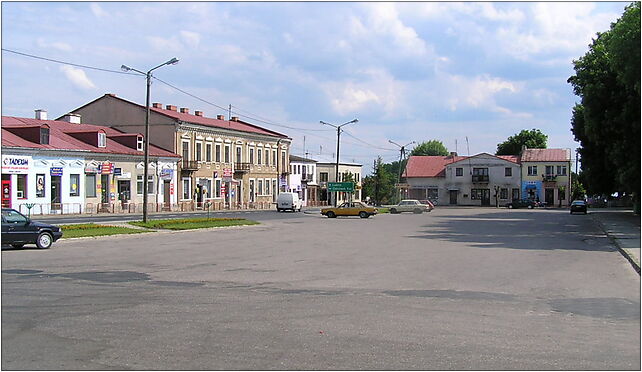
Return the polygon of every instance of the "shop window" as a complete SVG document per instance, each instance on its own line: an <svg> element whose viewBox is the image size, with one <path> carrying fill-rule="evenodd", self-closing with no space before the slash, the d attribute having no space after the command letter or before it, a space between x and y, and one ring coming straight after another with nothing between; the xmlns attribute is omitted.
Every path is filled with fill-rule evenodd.
<svg viewBox="0 0 642 372"><path fill-rule="evenodd" d="M520 190L517 188L513 188L512 191L512 198L513 200L520 199Z"/></svg>
<svg viewBox="0 0 642 372"><path fill-rule="evenodd" d="M70 174L70 196L79 196L80 194L80 184L79 186L80 180L80 175L78 174Z"/></svg>
<svg viewBox="0 0 642 372"><path fill-rule="evenodd" d="M36 177L36 197L45 197L45 174L37 174Z"/></svg>
<svg viewBox="0 0 642 372"><path fill-rule="evenodd" d="M27 197L27 175L22 174L18 174L17 177L17 198L22 199L26 199Z"/></svg>
<svg viewBox="0 0 642 372"><path fill-rule="evenodd" d="M500 199L504 200L508 198L508 189L506 188L501 188L500 191ZM510 169L509 167L508 169Z"/></svg>
<svg viewBox="0 0 642 372"><path fill-rule="evenodd" d="M190 178L183 178L182 181L183 190L181 191L183 192L182 199L191 199L191 195L190 191L191 187L191 182ZM142 189L142 185L141 183L141 187Z"/></svg>
<svg viewBox="0 0 642 372"><path fill-rule="evenodd" d="M481 189L471 189L471 200L481 200L482 198L483 190Z"/></svg>
<svg viewBox="0 0 642 372"><path fill-rule="evenodd" d="M96 175L94 174L87 174L85 178L86 182L85 180L86 191L85 193L86 197L96 197L97 193L96 192Z"/></svg>

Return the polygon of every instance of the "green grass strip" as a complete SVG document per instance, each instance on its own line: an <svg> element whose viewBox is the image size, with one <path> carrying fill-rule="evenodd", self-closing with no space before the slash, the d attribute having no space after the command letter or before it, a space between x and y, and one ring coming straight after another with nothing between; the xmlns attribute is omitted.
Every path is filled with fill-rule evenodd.
<svg viewBox="0 0 642 372"><path fill-rule="evenodd" d="M244 219L224 218L193 218L189 219L177 219L155 220L148 220L145 224L141 221L128 222L132 225L152 229L184 230L219 227L250 225L255 225L259 223L257 222Z"/></svg>
<svg viewBox="0 0 642 372"><path fill-rule="evenodd" d="M144 230L125 227L100 225L91 223L89 224L65 225L60 226L63 232L63 239L68 238L103 236L110 235L129 234L133 234L147 232Z"/></svg>

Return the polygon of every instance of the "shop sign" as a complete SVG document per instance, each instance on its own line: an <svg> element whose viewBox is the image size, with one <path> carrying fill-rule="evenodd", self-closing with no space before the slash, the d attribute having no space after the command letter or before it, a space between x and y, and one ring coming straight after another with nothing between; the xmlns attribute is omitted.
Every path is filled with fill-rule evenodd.
<svg viewBox="0 0 642 372"><path fill-rule="evenodd" d="M172 180L173 176L173 169L161 169L160 176L161 179L164 180Z"/></svg>
<svg viewBox="0 0 642 372"><path fill-rule="evenodd" d="M93 165L87 164L85 167L84 172L86 173L93 174L100 173L100 166L98 165Z"/></svg>
<svg viewBox="0 0 642 372"><path fill-rule="evenodd" d="M44 197L45 195L45 175L43 174L37 174L36 177L36 196L39 197Z"/></svg>
<svg viewBox="0 0 642 372"><path fill-rule="evenodd" d="M114 173L114 164L109 162L103 162L105 163L101 164L101 174L110 174Z"/></svg>
<svg viewBox="0 0 642 372"><path fill-rule="evenodd" d="M29 172L30 164L32 161L32 157L26 156L2 155L2 173L20 174Z"/></svg>
<svg viewBox="0 0 642 372"><path fill-rule="evenodd" d="M174 193L174 184L172 183L170 183L170 195L173 195Z"/></svg>
<svg viewBox="0 0 642 372"><path fill-rule="evenodd" d="M62 176L63 174L63 168L61 167L51 167L50 170L50 176Z"/></svg>
<svg viewBox="0 0 642 372"><path fill-rule="evenodd" d="M223 171L223 177L232 177L233 173L231 168L225 168Z"/></svg>
<svg viewBox="0 0 642 372"><path fill-rule="evenodd" d="M114 168L114 175L117 176L121 176L122 174L122 168Z"/></svg>

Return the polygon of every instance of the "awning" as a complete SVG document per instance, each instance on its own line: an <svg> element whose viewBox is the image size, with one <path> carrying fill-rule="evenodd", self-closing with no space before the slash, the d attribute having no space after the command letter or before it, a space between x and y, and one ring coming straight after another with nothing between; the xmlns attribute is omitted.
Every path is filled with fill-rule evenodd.
<svg viewBox="0 0 642 372"><path fill-rule="evenodd" d="M525 189L537 189L537 186L532 184L527 184L529 185L525 185Z"/></svg>

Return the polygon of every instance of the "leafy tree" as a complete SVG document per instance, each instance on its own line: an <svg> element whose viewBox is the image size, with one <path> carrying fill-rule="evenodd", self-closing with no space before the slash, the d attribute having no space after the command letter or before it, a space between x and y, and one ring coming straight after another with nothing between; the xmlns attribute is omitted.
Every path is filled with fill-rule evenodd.
<svg viewBox="0 0 642 372"><path fill-rule="evenodd" d="M441 141L437 140L432 140L421 143L413 149L410 155L413 156L446 156L450 154L447 149Z"/></svg>
<svg viewBox="0 0 642 372"><path fill-rule="evenodd" d="M365 177L362 183L363 185L363 190L362 192L364 196L368 196L378 205L390 203L395 192L394 185L396 182L397 176L389 171L391 165L387 164L384 164L380 156L374 163L373 174Z"/></svg>
<svg viewBox="0 0 642 372"><path fill-rule="evenodd" d="M580 175L576 174L575 172L571 172L571 200L581 200L585 199L586 191L581 181Z"/></svg>
<svg viewBox="0 0 642 372"><path fill-rule="evenodd" d="M610 30L597 34L586 54L573 62L576 73L567 80L573 86L575 94L581 98L581 103L575 105L571 122L574 136L581 143L580 153L586 188L589 193L597 193L610 194L615 192L633 193L636 209L639 213L640 167L640 3L636 2L626 7L623 16L611 25Z"/></svg>
<svg viewBox="0 0 642 372"><path fill-rule="evenodd" d="M509 137L507 140L497 145L496 155L519 155L523 146L530 148L546 148L548 136L543 133L538 129L529 130L523 130L519 133Z"/></svg>

